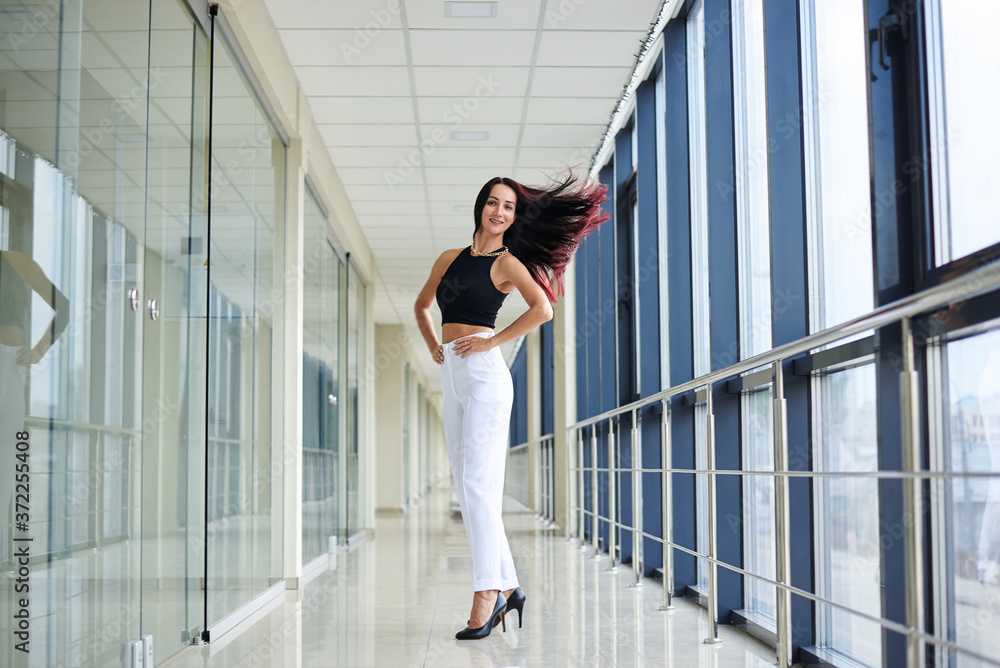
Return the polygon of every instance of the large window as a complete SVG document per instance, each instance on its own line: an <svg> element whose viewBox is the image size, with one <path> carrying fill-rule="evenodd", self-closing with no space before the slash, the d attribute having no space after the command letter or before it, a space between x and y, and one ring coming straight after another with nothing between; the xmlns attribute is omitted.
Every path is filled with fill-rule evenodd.
<svg viewBox="0 0 1000 668"><path fill-rule="evenodd" d="M810 313L810 331L823 330L869 312L874 307L869 134L866 4L860 0L837 3L803 0L803 86ZM813 485L817 593L865 614L881 618L878 484L875 479L849 476L817 479ZM875 367L870 364L813 377L812 381L813 466L818 470L840 472L877 471L877 448ZM881 627L831 606L817 605L816 644L865 664L876 665L881 662Z"/></svg>
<svg viewBox="0 0 1000 668"><path fill-rule="evenodd" d="M735 106L736 189L739 280L740 354L743 359L768 351L772 346L770 227L768 196L768 166L769 144L767 126L763 0L742 0L733 4L734 98L746 102ZM774 483L771 477L751 476L743 481L744 508L743 537L746 569L769 579L775 579ZM743 468L753 471L773 471L773 453L771 393L769 389L745 394L741 403ZM772 623L776 621L774 587L748 577L745 584L745 609Z"/></svg>
<svg viewBox="0 0 1000 668"><path fill-rule="evenodd" d="M1000 185L996 168L996 157L1000 152L1000 128L995 120L1000 110L1000 88L995 83L1000 73L1000 53L994 44L996 26L1000 24L1000 4L991 0L931 0L925 4L928 17L928 57L930 92L932 162L936 169L934 176L935 220L933 257L935 265L942 265L1000 242L1000 227L997 223L995 195Z"/></svg>
<svg viewBox="0 0 1000 668"><path fill-rule="evenodd" d="M934 534L938 545L938 599L945 603L938 612L939 623L951 641L986 656L994 655L996 646L993 619L1000 604L1000 331L995 330L948 343L941 348L941 371L939 385L942 389L942 411L932 423L940 426L934 440L942 445L935 450L936 467L954 475L937 484L935 497L945 499L943 512L938 518ZM979 666L979 662L956 652L945 665L964 667Z"/></svg>
<svg viewBox="0 0 1000 668"><path fill-rule="evenodd" d="M850 476L855 472L873 472L878 470L875 365L866 365L822 375L814 379L814 462L816 470L843 473L844 477L824 477L816 480L815 523L818 534L816 589L818 594L856 611L875 617L881 617L880 544L878 480L874 478ZM881 626L840 609L817 605L817 644L868 665L879 665L881 661Z"/></svg>
<svg viewBox="0 0 1000 668"><path fill-rule="evenodd" d="M821 0L802 0L804 18L804 112L806 127L806 159L810 265L811 329L816 332L871 311L874 305L867 89L868 73L866 64L867 38L865 4L860 0L825 2Z"/></svg>
<svg viewBox="0 0 1000 668"><path fill-rule="evenodd" d="M699 0L692 9L687 20L690 207L693 326L693 368L695 378L711 371L710 344L708 213L705 60L705 26L704 3ZM697 545L699 553L707 554L709 545L708 480L706 474L695 474ZM695 468L705 470L708 464L707 404L701 402L695 409ZM707 587L709 569L706 561L697 560L698 586Z"/></svg>

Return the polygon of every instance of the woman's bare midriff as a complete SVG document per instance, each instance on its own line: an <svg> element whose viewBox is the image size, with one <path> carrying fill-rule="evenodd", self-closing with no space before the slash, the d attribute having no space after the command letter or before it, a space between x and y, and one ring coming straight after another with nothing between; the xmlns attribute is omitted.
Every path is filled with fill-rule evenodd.
<svg viewBox="0 0 1000 668"><path fill-rule="evenodd" d="M0 344L10 346L24 346L24 331L22 328L15 326L0 326Z"/></svg>
<svg viewBox="0 0 1000 668"><path fill-rule="evenodd" d="M463 324L459 323L446 323L442 325L442 335L443 343L449 343L459 338L478 333L492 333L494 330L488 327Z"/></svg>

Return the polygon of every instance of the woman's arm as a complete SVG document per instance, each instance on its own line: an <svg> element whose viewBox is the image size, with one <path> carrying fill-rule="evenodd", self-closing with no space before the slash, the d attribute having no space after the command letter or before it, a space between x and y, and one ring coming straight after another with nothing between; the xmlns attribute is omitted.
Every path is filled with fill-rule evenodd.
<svg viewBox="0 0 1000 668"><path fill-rule="evenodd" d="M28 286L41 296L54 312L53 318L34 347L29 349L24 349L19 353L17 363L23 365L37 363L66 328L69 318L69 302L65 295L50 281L41 268L30 256L19 252L8 252L8 259L11 266L17 271Z"/></svg>
<svg viewBox="0 0 1000 668"><path fill-rule="evenodd" d="M414 308L416 320L421 333L435 362L439 364L443 363L443 348L436 334L430 310L435 299L437 288L445 271L457 255L457 251L451 250L445 252L435 261L428 279L418 296Z"/></svg>

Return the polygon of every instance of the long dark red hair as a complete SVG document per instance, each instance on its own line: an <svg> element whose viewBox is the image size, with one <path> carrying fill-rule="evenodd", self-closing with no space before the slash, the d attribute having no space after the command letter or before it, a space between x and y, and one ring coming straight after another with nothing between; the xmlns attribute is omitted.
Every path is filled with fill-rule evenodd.
<svg viewBox="0 0 1000 668"><path fill-rule="evenodd" d="M503 241L512 255L522 262L545 293L550 302L555 303L558 296L563 295L563 277L566 267L582 240L610 217L600 205L607 200L607 187L599 183L579 183L575 175L568 172L555 179L549 188L539 189L525 186L507 177L494 177L483 186L477 197L474 208L475 232L480 228L483 209L494 185L503 184L513 189L517 197L514 222L505 233Z"/></svg>

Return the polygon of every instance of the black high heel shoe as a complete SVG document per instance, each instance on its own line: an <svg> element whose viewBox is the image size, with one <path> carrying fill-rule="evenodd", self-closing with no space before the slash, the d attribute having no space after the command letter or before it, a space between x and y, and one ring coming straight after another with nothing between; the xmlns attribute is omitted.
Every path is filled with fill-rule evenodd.
<svg viewBox="0 0 1000 668"><path fill-rule="evenodd" d="M503 626L505 632L505 624L503 617L506 610L507 603L501 592L498 592L495 607L490 617L484 625L478 628L466 628L456 633L456 639L480 639L488 636L498 620Z"/></svg>
<svg viewBox="0 0 1000 668"><path fill-rule="evenodd" d="M525 593L517 586L511 594L509 599L507 599L507 610L508 612L514 609L518 611L519 628L522 628L522 622L523 608L526 598ZM495 627L498 622L494 622L494 627Z"/></svg>

